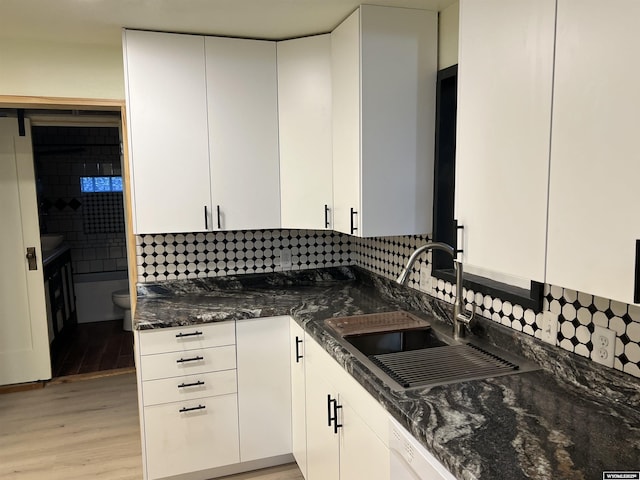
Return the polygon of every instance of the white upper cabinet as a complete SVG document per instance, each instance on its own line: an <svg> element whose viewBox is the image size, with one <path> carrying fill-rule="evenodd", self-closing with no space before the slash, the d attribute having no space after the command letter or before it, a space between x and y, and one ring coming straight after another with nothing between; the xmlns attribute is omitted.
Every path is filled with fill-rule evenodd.
<svg viewBox="0 0 640 480"><path fill-rule="evenodd" d="M332 227L332 138L331 37L327 34L278 42L277 47L280 167L280 182L282 226L286 228L323 229Z"/></svg>
<svg viewBox="0 0 640 480"><path fill-rule="evenodd" d="M204 37L126 30L123 34L124 59L131 162L132 190L134 201L134 233L196 232L205 230L205 207L210 207L209 163L204 45Z"/></svg>
<svg viewBox="0 0 640 480"><path fill-rule="evenodd" d="M333 170L334 202L333 229L358 236L377 236L430 233L432 225L432 212L435 92L437 61L437 14L431 11L363 5L331 33L333 120Z"/></svg>
<svg viewBox="0 0 640 480"><path fill-rule="evenodd" d="M640 225L636 212L640 199L640 190L637 185L640 174L640 147L638 143L638 113L640 109L640 68L634 58L640 47L640 3L634 0L618 0L612 4L590 0L559 0L553 114L552 156L550 182L547 282L628 303L634 303L634 277L636 262L636 240L640 239Z"/></svg>
<svg viewBox="0 0 640 480"><path fill-rule="evenodd" d="M278 140L276 42L229 38L205 37L207 97L205 103L208 113L209 144L211 169L212 215L213 228L227 230L280 228L280 206Z"/></svg>
<svg viewBox="0 0 640 480"><path fill-rule="evenodd" d="M460 18L455 199L456 219L463 228L460 246L464 251L462 258L468 270L483 274L487 270L522 279L545 281L545 256L553 68L555 0L489 0L481 2L460 0Z"/></svg>

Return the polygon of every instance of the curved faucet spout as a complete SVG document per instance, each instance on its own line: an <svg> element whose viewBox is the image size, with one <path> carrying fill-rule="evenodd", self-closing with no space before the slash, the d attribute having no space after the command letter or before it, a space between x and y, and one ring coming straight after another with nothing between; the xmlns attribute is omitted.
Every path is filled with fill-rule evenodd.
<svg viewBox="0 0 640 480"><path fill-rule="evenodd" d="M408 278L410 270L420 255L428 250L441 250L449 253L454 260L454 264L456 272L456 290L453 311L454 338L459 338L464 336L465 332L465 327L470 327L471 323L474 319L475 305L473 305L471 316L466 316L463 294L463 267L462 262L456 260L456 250L451 246L442 242L428 242L415 250L410 257L405 267L396 281L399 284L404 285Z"/></svg>
<svg viewBox="0 0 640 480"><path fill-rule="evenodd" d="M406 283L411 269L414 264L419 256L425 251L434 249L444 251L448 253L455 259L455 251L453 247L443 242L428 242L415 250L410 257L405 267L397 279L396 282L402 285Z"/></svg>

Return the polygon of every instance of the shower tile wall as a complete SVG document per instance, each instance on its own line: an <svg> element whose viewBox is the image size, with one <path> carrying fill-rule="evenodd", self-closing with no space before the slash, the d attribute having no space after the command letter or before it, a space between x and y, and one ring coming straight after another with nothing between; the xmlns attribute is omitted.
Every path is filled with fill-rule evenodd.
<svg viewBox="0 0 640 480"><path fill-rule="evenodd" d="M127 266L124 221L123 195L119 193L81 193L80 176L108 176L121 174L119 133L117 128L97 127L33 127L32 131L36 169L41 231L45 233L63 233L67 243L71 244L74 273L90 273L126 270Z"/></svg>

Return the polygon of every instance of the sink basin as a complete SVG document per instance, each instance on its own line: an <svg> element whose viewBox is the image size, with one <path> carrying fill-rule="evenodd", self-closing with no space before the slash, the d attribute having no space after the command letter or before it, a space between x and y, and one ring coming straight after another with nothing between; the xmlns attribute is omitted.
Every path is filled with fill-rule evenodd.
<svg viewBox="0 0 640 480"><path fill-rule="evenodd" d="M342 337L364 355L369 356L437 347L448 345L445 341L437 335L433 329L431 327L423 329L375 333L359 335L349 335Z"/></svg>
<svg viewBox="0 0 640 480"><path fill-rule="evenodd" d="M41 245L42 251L50 251L55 249L63 243L64 237L62 234L43 234L40 236L41 240Z"/></svg>
<svg viewBox="0 0 640 480"><path fill-rule="evenodd" d="M325 320L326 325L335 332L338 342L383 381L396 390L403 390L475 380L531 371L539 369L536 364L497 349L478 338L456 340L449 335L449 327L417 318L406 311L385 313Z"/></svg>

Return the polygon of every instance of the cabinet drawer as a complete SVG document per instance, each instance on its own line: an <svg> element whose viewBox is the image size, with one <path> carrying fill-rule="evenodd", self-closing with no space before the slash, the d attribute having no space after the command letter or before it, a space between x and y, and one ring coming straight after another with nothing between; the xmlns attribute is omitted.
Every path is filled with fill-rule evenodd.
<svg viewBox="0 0 640 480"><path fill-rule="evenodd" d="M233 464L239 462L239 448L237 394L232 394L189 401L144 407L144 414L148 478L151 480Z"/></svg>
<svg viewBox="0 0 640 480"><path fill-rule="evenodd" d="M232 369L236 369L236 349L234 345L220 347L154 355L141 356L140 365L141 377L143 381L197 374Z"/></svg>
<svg viewBox="0 0 640 480"><path fill-rule="evenodd" d="M191 400L201 398L228 394L237 392L237 386L236 369L201 374L148 381L143 382L143 397L145 406L154 405L165 403Z"/></svg>
<svg viewBox="0 0 640 480"><path fill-rule="evenodd" d="M149 331L141 331L139 335L140 351L140 355L146 355L177 351L196 349L235 344L235 321L193 326L161 329L157 329Z"/></svg>

